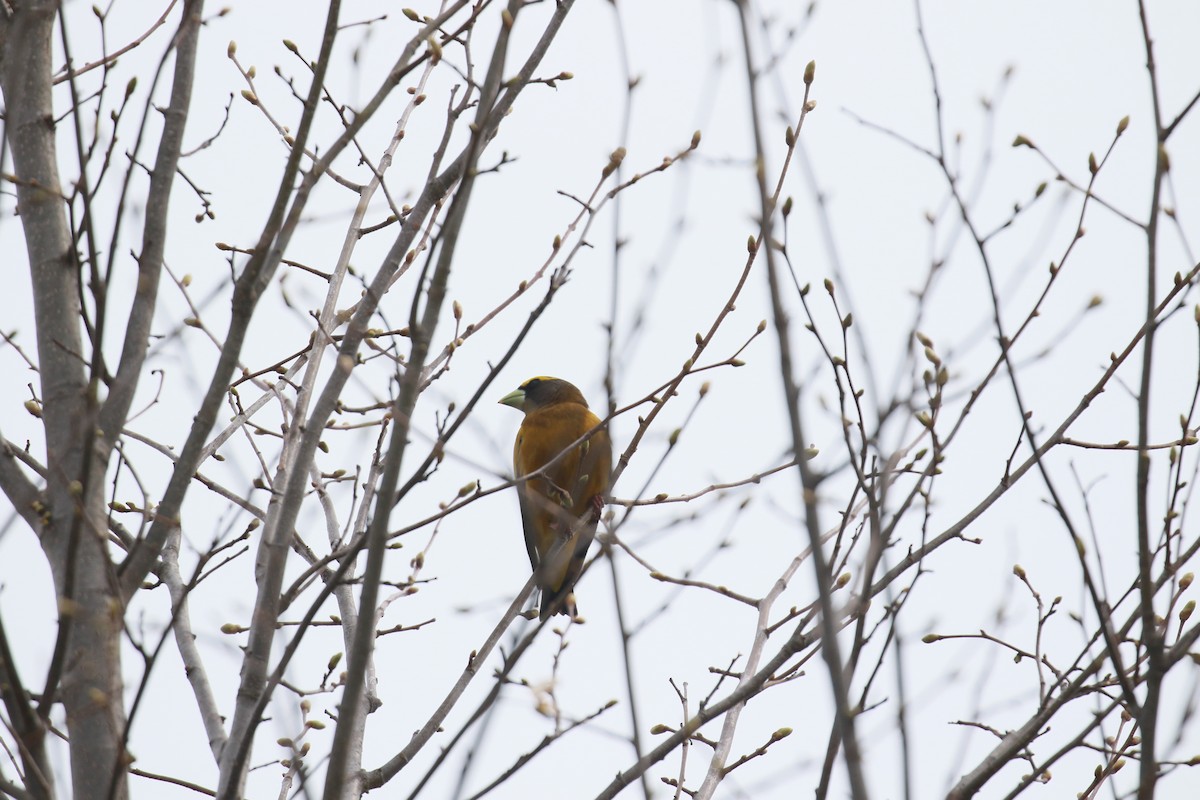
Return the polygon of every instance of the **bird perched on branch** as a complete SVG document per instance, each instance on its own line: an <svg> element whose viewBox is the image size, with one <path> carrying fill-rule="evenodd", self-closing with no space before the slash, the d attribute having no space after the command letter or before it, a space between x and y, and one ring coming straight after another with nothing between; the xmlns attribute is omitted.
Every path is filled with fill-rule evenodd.
<svg viewBox="0 0 1200 800"><path fill-rule="evenodd" d="M590 410L581 392L571 382L541 375L526 381L498 401L525 413L514 444L514 467L517 478L538 473L517 484L525 541L536 582L541 591L540 617L543 621L555 612L575 617L579 614L572 594L605 504L610 480L612 456L611 442L598 417Z"/></svg>

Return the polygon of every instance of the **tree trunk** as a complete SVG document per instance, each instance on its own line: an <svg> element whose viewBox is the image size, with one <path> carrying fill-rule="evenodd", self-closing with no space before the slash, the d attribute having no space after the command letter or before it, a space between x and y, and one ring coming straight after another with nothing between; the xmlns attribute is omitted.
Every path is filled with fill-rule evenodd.
<svg viewBox="0 0 1200 800"><path fill-rule="evenodd" d="M47 477L40 537L52 569L59 601L59 641L47 683L47 698L54 695L61 675L61 700L66 709L74 798L125 798L123 737L125 726L119 645L122 611L107 550L102 479L105 461L94 449L94 403L89 391L80 322L79 273L58 172L52 100L52 40L57 4L49 0L16 3L10 15L0 17L0 82L7 112L6 131L12 153L19 209L31 267L45 432Z"/></svg>

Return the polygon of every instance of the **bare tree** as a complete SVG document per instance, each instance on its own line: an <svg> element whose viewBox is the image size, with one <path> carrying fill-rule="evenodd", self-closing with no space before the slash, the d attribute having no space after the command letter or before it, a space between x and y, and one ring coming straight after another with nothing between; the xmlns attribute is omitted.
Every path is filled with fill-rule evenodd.
<svg viewBox="0 0 1200 800"><path fill-rule="evenodd" d="M231 14L195 0L168 0L132 34L139 13L112 4L87 11L51 0L0 1L0 88L4 93L0 250L29 273L4 305L34 330L3 324L0 486L13 508L0 545L37 541L54 585L36 600L15 596L13 558L4 560L0 623L1 793L19 798L160 796L467 796L536 791L555 797L977 796L1015 797L1050 780L1083 797L1162 797L1188 783L1197 693L1192 566L1200 543L1187 514L1197 470L1197 263L1187 237L1194 145L1178 142L1200 95L1166 99L1164 82L1191 79L1157 57L1154 14L1134 3L1148 100L1110 122L1095 153L1040 145L1037 126L1012 134L1002 108L1014 73L1002 70L971 135L961 134L941 49L919 0L905 11L925 87L898 87L928 125L926 137L845 97L822 105L822 74L804 46L818 8L737 0L712 9L729 41L697 78L697 127L716 126L719 145L682 123L666 132L666 155L644 146L636 130L645 89L631 52L658 9L522 0L441 0L398 12L331 2L320 22L267 15L276 45L219 40ZM570 367L617 444L611 500L578 590L589 624L531 614L512 489L508 417L481 413L539 360ZM832 117L917 176L928 198L926 254L902 254L910 296L879 299L880 266L849 254L839 230L886 227L831 200L818 126ZM1089 277L1108 256L1087 243L1137 236L1138 268L1123 264L1117 290L1140 298L1132 314L1089 328L1108 307ZM1105 180L1138 152L1145 209ZM206 754L177 739L164 767L142 757L192 722ZM23 607L50 602L58 625L44 649ZM1038 527L1034 551L993 541L1004 525ZM893 182L875 173L867 190L885 197ZM660 44L683 60L696 48Z"/></svg>

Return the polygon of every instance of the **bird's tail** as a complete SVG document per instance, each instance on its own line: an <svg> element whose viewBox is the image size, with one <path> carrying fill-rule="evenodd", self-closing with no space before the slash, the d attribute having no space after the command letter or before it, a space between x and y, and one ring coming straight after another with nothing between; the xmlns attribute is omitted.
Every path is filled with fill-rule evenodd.
<svg viewBox="0 0 1200 800"><path fill-rule="evenodd" d="M542 589L539 618L544 621L554 614L562 614L574 619L578 617L578 610L573 591L562 592L561 589L557 592L547 589Z"/></svg>

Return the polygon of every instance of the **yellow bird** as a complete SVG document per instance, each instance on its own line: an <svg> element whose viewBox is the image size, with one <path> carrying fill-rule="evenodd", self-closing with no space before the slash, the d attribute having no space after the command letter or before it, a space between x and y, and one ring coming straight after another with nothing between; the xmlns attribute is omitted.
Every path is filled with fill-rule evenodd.
<svg viewBox="0 0 1200 800"><path fill-rule="evenodd" d="M541 376L531 378L498 401L525 413L514 444L514 469L518 479L544 468L538 475L517 484L527 552L541 592L540 617L543 621L555 612L575 616L579 615L572 592L580 573L605 503L611 475L612 445L606 430L598 428L601 420L590 410L581 392L571 383L557 378ZM591 431L591 437L581 443L575 443Z"/></svg>

